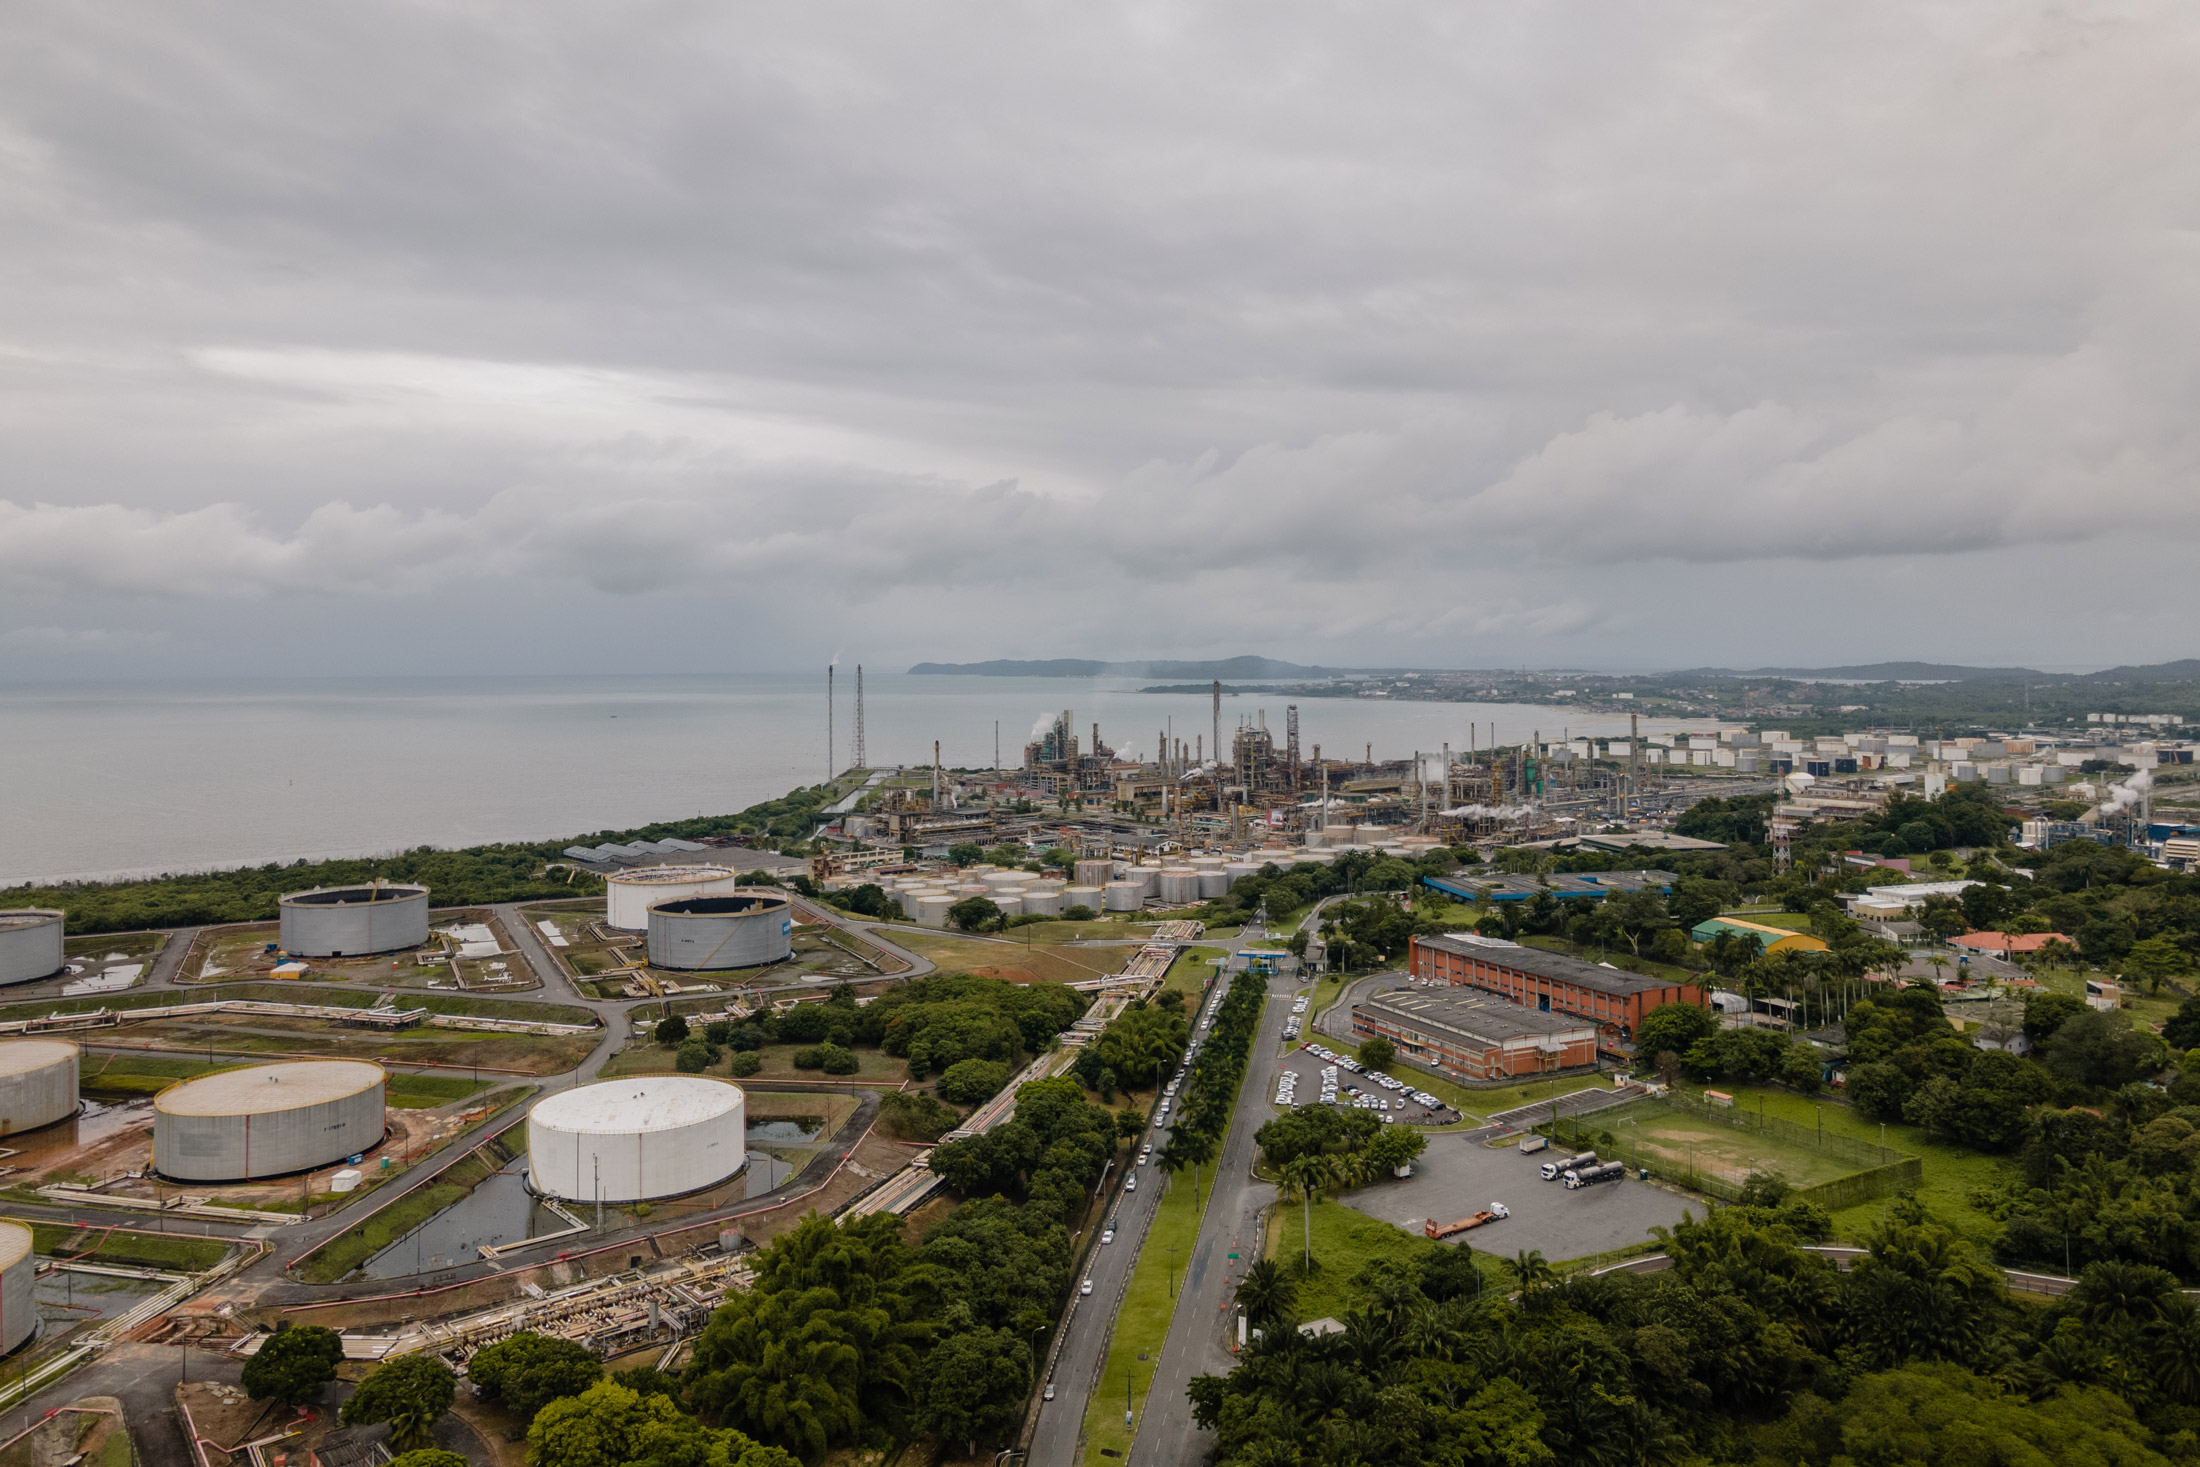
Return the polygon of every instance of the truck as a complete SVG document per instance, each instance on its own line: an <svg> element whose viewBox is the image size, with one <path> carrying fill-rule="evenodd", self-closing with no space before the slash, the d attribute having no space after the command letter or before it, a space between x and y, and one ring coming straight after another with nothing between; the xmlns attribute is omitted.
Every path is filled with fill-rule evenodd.
<svg viewBox="0 0 2200 1467"><path fill-rule="evenodd" d="M1549 1147L1550 1143L1549 1138L1538 1134L1533 1134L1523 1138L1518 1145L1518 1151L1524 1155L1543 1151Z"/></svg>
<svg viewBox="0 0 2200 1467"><path fill-rule="evenodd" d="M1607 1182L1615 1182L1624 1177L1625 1165L1616 1161L1569 1170L1563 1175L1564 1186L1571 1191Z"/></svg>
<svg viewBox="0 0 2200 1467"><path fill-rule="evenodd" d="M1423 1234L1429 1239L1440 1240L1463 1233L1495 1221L1510 1217L1509 1210L1502 1202L1493 1202L1489 1208L1467 1217L1448 1223L1440 1223L1433 1218L1425 1221Z"/></svg>
<svg viewBox="0 0 2200 1467"><path fill-rule="evenodd" d="M1540 1176L1547 1181L1557 1179L1571 1170L1595 1165L1598 1159L1595 1151L1586 1151L1544 1163L1540 1169Z"/></svg>

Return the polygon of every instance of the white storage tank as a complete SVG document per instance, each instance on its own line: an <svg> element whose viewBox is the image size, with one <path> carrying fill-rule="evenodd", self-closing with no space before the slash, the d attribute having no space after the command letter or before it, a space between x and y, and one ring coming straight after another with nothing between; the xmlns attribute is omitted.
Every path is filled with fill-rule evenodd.
<svg viewBox="0 0 2200 1467"><path fill-rule="evenodd" d="M379 1065L363 1061L324 1060L267 1064L216 1073L170 1086L156 1094L153 1165L162 1176L181 1181L222 1182L282 1176L322 1166L368 1151L384 1138L385 1073Z"/></svg>
<svg viewBox="0 0 2200 1467"><path fill-rule="evenodd" d="M1058 917L1064 908L1064 893L1062 888L1035 888L1027 888L1022 898L1022 910L1025 915Z"/></svg>
<svg viewBox="0 0 2200 1467"><path fill-rule="evenodd" d="M792 905L786 898L751 894L690 897L656 904L648 909L648 953L651 966L683 971L702 971L762 966L785 961L791 954Z"/></svg>
<svg viewBox="0 0 2200 1467"><path fill-rule="evenodd" d="M992 899L1004 917L1025 915L1026 903L1023 895L1004 891L996 894Z"/></svg>
<svg viewBox="0 0 2200 1467"><path fill-rule="evenodd" d="M1062 893L1062 904L1064 912L1072 907L1081 906L1097 914L1105 908L1105 885L1079 885L1068 886Z"/></svg>
<svg viewBox="0 0 2200 1467"><path fill-rule="evenodd" d="M1032 874L1019 870L1005 870L987 873L982 880L988 888L1018 888L1028 883L1032 878Z"/></svg>
<svg viewBox="0 0 2200 1467"><path fill-rule="evenodd" d="M1075 862L1073 869L1075 885L1096 887L1103 886L1114 877L1115 863L1106 859L1081 859Z"/></svg>
<svg viewBox="0 0 2200 1467"><path fill-rule="evenodd" d="M32 1338L38 1328L40 1318L35 1298L36 1263L33 1254L33 1234L29 1228L13 1222L0 1222L0 1352L12 1352Z"/></svg>
<svg viewBox="0 0 2200 1467"><path fill-rule="evenodd" d="M341 957L390 952L425 944L429 933L429 891L426 886L380 883L338 888L320 888L279 898L279 934L282 951L304 957Z"/></svg>
<svg viewBox="0 0 2200 1467"><path fill-rule="evenodd" d="M1223 869L1229 886L1233 887L1242 879L1259 874L1259 864L1251 861L1235 861L1227 864Z"/></svg>
<svg viewBox="0 0 2200 1467"><path fill-rule="evenodd" d="M715 865L677 865L644 868L619 872L606 877L607 905L607 926L626 931L647 931L649 908L655 904L697 896L727 894L739 883L735 872Z"/></svg>
<svg viewBox="0 0 2200 1467"><path fill-rule="evenodd" d="M1159 889L1159 868L1152 866L1134 866L1126 869L1121 881L1137 885L1145 896L1157 896Z"/></svg>
<svg viewBox="0 0 2200 1467"><path fill-rule="evenodd" d="M1145 900L1145 889L1141 883L1126 881L1110 882L1104 889L1105 910L1112 912L1134 912L1141 909Z"/></svg>
<svg viewBox="0 0 2200 1467"><path fill-rule="evenodd" d="M0 1041L0 1137L40 1128L76 1114L79 1108L80 1047L73 1041L25 1038Z"/></svg>
<svg viewBox="0 0 2200 1467"><path fill-rule="evenodd" d="M1197 870L1188 866L1162 868L1158 873L1158 894L1164 903L1180 905L1198 900L1199 880Z"/></svg>
<svg viewBox="0 0 2200 1467"><path fill-rule="evenodd" d="M676 1196L710 1187L739 1173L746 1163L745 1094L738 1085L701 1076L645 1076L581 1086L538 1100L528 1114L529 1181L536 1193L574 1203L627 1202Z"/></svg>
<svg viewBox="0 0 2200 1467"><path fill-rule="evenodd" d="M0 911L0 984L20 983L52 976L64 968L63 946L65 914L59 910L28 908Z"/></svg>
<svg viewBox="0 0 2200 1467"><path fill-rule="evenodd" d="M1198 875L1199 897L1203 900L1214 900L1226 895L1232 880L1226 871L1219 869L1201 871Z"/></svg>
<svg viewBox="0 0 2200 1467"><path fill-rule="evenodd" d="M930 894L919 897L916 904L915 919L921 925L938 928L946 926L946 913L957 899L946 894Z"/></svg>

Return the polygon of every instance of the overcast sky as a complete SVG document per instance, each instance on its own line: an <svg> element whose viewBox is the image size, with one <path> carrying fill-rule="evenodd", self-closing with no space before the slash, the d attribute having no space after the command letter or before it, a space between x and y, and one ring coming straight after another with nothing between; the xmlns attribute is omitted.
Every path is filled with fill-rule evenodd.
<svg viewBox="0 0 2200 1467"><path fill-rule="evenodd" d="M2200 381L2200 11L2178 4L1285 3L240 5L29 0L0 19L0 676L734 670L995 657L1273 655L1302 661L1622 667L1940 659L2076 666L2192 656Z"/></svg>

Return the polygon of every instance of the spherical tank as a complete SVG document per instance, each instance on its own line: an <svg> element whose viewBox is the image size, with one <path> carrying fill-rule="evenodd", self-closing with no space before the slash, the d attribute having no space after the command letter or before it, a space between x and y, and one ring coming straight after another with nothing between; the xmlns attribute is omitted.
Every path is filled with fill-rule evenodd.
<svg viewBox="0 0 2200 1467"><path fill-rule="evenodd" d="M369 1062L328 1060L259 1065L209 1075L168 1087L155 1097L154 1168L167 1178L189 1181L238 1181L296 1173L362 1153L382 1141L385 1121L385 1074L380 1066Z"/></svg>
<svg viewBox="0 0 2200 1467"><path fill-rule="evenodd" d="M35 1297L36 1264L33 1254L33 1234L29 1228L13 1222L0 1222L0 1352L12 1352L31 1338L38 1328L39 1318Z"/></svg>
<svg viewBox="0 0 2200 1467"><path fill-rule="evenodd" d="M757 966L785 961L791 953L792 906L784 897L715 895L660 902L648 908L648 949L651 966L680 970L715 970Z"/></svg>
<svg viewBox="0 0 2200 1467"><path fill-rule="evenodd" d="M288 953L306 957L340 957L389 952L425 944L429 933L429 891L425 886L380 884L364 886L318 889L280 897L280 946Z"/></svg>
<svg viewBox="0 0 2200 1467"><path fill-rule="evenodd" d="M79 1046L71 1041L47 1039L13 1039L0 1042L0 1136L11 1135L49 1125L75 1114L79 1107Z"/></svg>
<svg viewBox="0 0 2200 1467"><path fill-rule="evenodd" d="M620 930L647 931L649 908L653 905L698 896L723 894L739 881L734 872L711 864L650 867L614 873L606 878L607 925Z"/></svg>
<svg viewBox="0 0 2200 1467"><path fill-rule="evenodd" d="M20 983L50 976L64 967L63 946L65 915L62 911L47 909L17 909L0 911L0 984Z"/></svg>
<svg viewBox="0 0 2200 1467"><path fill-rule="evenodd" d="M534 1104L527 1117L530 1183L538 1193L574 1202L625 1202L673 1196L709 1187L739 1172L746 1163L744 1091L728 1082L696 1076L652 1076L587 1085L548 1097Z"/></svg>
<svg viewBox="0 0 2200 1467"><path fill-rule="evenodd" d="M1142 907L1145 899L1145 889L1141 884L1128 881L1110 882L1104 889L1106 910L1113 912L1137 911Z"/></svg>

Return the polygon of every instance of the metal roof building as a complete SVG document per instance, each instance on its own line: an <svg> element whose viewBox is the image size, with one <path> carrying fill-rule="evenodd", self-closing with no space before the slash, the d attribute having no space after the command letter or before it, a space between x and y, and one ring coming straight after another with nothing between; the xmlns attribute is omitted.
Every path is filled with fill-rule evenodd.
<svg viewBox="0 0 2200 1467"><path fill-rule="evenodd" d="M1421 1066L1468 1080L1492 1080L1595 1064L1598 1026L1577 1016L1545 1012L1471 990L1408 987L1386 990L1353 1007L1352 1024L1355 1036L1389 1038L1402 1058Z"/></svg>
<svg viewBox="0 0 2200 1467"><path fill-rule="evenodd" d="M1698 986L1634 973L1558 953L1468 933L1412 938L1409 953L1409 971L1424 981L1481 989L1539 1011L1573 1014L1595 1021L1607 1040L1627 1040L1646 1013L1667 1002L1704 1003L1704 990Z"/></svg>

